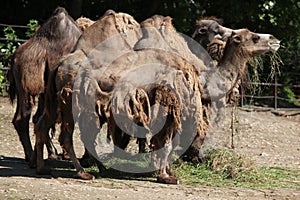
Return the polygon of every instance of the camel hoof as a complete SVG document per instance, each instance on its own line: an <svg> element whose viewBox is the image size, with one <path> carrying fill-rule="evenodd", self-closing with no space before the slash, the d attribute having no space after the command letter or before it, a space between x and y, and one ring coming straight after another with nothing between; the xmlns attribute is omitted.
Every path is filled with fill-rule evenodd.
<svg viewBox="0 0 300 200"><path fill-rule="evenodd" d="M25 162L30 162L30 160L31 160L29 156L25 156Z"/></svg>
<svg viewBox="0 0 300 200"><path fill-rule="evenodd" d="M36 162L34 162L30 161L29 163L29 167L32 168L36 168L37 166L36 167Z"/></svg>
<svg viewBox="0 0 300 200"><path fill-rule="evenodd" d="M169 184L175 184L175 185L179 184L179 180L174 176L164 177L159 177L161 176L157 177L157 181L158 183Z"/></svg>
<svg viewBox="0 0 300 200"><path fill-rule="evenodd" d="M86 172L77 172L75 176L73 177L76 178L86 180L92 180L96 178L92 175Z"/></svg>
<svg viewBox="0 0 300 200"><path fill-rule="evenodd" d="M60 155L54 154L50 154L49 156L48 154L48 159L51 160L63 160L62 156Z"/></svg>
<svg viewBox="0 0 300 200"><path fill-rule="evenodd" d="M37 164L37 160L36 157L37 156L33 155L30 160L29 163L29 167L32 168L36 168L37 166L36 162Z"/></svg>
<svg viewBox="0 0 300 200"><path fill-rule="evenodd" d="M91 158L84 157L84 158L79 159L79 161L82 167L87 168L95 165L95 161Z"/></svg>
<svg viewBox="0 0 300 200"><path fill-rule="evenodd" d="M51 171L51 169L47 167L44 166L44 167L37 168L37 174L42 175L50 175Z"/></svg>

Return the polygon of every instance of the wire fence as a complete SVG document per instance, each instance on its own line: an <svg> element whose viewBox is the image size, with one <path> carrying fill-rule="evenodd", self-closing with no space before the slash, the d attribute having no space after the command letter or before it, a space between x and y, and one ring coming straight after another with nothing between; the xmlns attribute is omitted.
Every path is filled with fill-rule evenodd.
<svg viewBox="0 0 300 200"><path fill-rule="evenodd" d="M278 83L278 78L277 74L275 74L274 83L254 82L247 83L251 86L258 87L269 87L269 90L265 89L266 93L268 93L268 95L264 95L263 92L259 95L256 95L247 93L243 87L241 89L241 94L240 103L242 107L264 108L268 109L283 110L300 110L300 100L299 97L300 85L298 84L286 84ZM289 98L282 96L280 96L284 93L282 92L284 88L287 88L288 90L293 92L294 96L293 98ZM261 104L256 105L252 102L257 102L259 101L263 101L265 105ZM300 74L295 74L294 72L293 76L298 75L300 78Z"/></svg>
<svg viewBox="0 0 300 200"><path fill-rule="evenodd" d="M9 84L7 80L6 81L8 70L9 72L10 66L6 66L0 65L0 71L3 73L1 73L4 78L5 79L1 82L0 83L0 88L4 88L4 90L0 92L2 96L7 96L7 88L9 88ZM12 39L1 37L0 38L0 43L13 42L19 43L23 43L27 41L27 39L19 39L21 38L16 39ZM0 23L0 27L8 27L24 29L28 29L29 27L30 26L19 25L15 25ZM3 53L1 49L0 54L0 56L9 56L11 55L7 55L4 51ZM1 29L2 31L2 28Z"/></svg>

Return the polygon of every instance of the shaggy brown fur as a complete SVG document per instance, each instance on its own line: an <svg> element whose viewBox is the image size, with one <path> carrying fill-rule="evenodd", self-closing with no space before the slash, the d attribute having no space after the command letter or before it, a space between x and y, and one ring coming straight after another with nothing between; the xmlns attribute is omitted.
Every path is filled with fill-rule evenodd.
<svg viewBox="0 0 300 200"><path fill-rule="evenodd" d="M199 60L191 53L182 37L176 33L170 18L157 15L141 23L144 37L135 45L136 52L132 52L137 56L132 56L126 55L117 62L113 63L110 69L114 70L123 64L131 72L126 72L126 70L117 70L122 72L121 76L130 77L138 76L138 70L131 70L135 66L143 66L148 63L159 63L167 68L161 67L149 66L149 69L144 69L145 73L150 75L153 71L157 75L149 77L144 77L146 83L152 77L156 86L146 87L137 84L132 88L141 87L147 92L150 104L153 108L151 111L151 121L149 129L150 132L161 123L161 116L167 115L166 122L162 128L151 140L151 148L154 152L153 161L160 170L157 178L159 182L170 183L177 184L177 179L173 174L169 168L168 163L173 146L173 138L180 132L182 136L182 143L192 142L196 132L203 138L205 132L206 126L202 118L202 111L200 90L202 90L199 77L200 73L205 69L203 62ZM133 90L128 87L118 91L124 93L123 98ZM124 86L126 82L132 82L132 78L124 80L120 79L118 85ZM116 132L111 134L119 139L123 132ZM122 106L125 102L118 104L111 104L116 107ZM128 57L136 58L128 63ZM193 131L193 123L198 124ZM132 133L134 130L128 130L124 132ZM156 151L161 148L166 149L162 151ZM125 108L123 111L117 113L126 113ZM126 118L126 114L119 114Z"/></svg>
<svg viewBox="0 0 300 200"><path fill-rule="evenodd" d="M90 26L96 22L88 18L84 17L81 17L77 19L76 22L79 28L83 31Z"/></svg>
<svg viewBox="0 0 300 200"><path fill-rule="evenodd" d="M235 87L238 80L241 75L245 72L246 68L246 64L250 58L254 56L263 54L270 51L276 51L279 47L279 41L274 36L267 34L259 34L251 32L246 29L242 29L238 30L234 30L231 35L227 40L224 50L223 55L216 68L206 75L208 80L204 91L209 93L209 95L205 94L206 93L202 94L202 100L204 103L204 107L206 107L204 115L209 117L206 121L208 125L210 123L211 115L216 115L211 107L212 100L215 103L219 103L221 102L224 107L225 103L221 101L225 101L226 95ZM199 157L199 150L192 145L190 152L197 152L194 158ZM188 155L191 159L192 155Z"/></svg>
<svg viewBox="0 0 300 200"><path fill-rule="evenodd" d="M131 50L133 45L140 37L139 28L139 24L129 15L122 13L108 12L92 25L85 29L75 48L74 52L63 59L60 63L57 68L52 74L48 85L45 111L39 121L35 126L35 130L37 138L37 172L49 174L49 170L44 166L43 157L43 146L45 142L46 134L51 126L57 121L61 123L61 134L59 138L59 142L68 153L77 171L77 176L83 179L92 179L93 176L85 172L76 157L72 141L72 136L74 128L74 121L73 116L80 116L74 119L78 121L80 129L83 131L85 126L94 127L95 133L91 133L90 141L94 141L99 129L106 120L106 108L105 104L107 97L106 92L99 89L98 85L94 85L95 82L87 81L90 76L92 81L94 74L89 72L94 69L96 70L108 65L120 55ZM91 105L91 103L81 104L84 101L92 101L93 105L97 105L92 96L93 93L86 89L93 89L94 88L101 99L98 102L97 110L99 110L99 115L95 111L95 106L92 109L81 105ZM89 92L84 98L80 98L81 92ZM73 113L72 106L72 94L74 97L74 105L75 113ZM109 83L103 88L108 89ZM100 170L104 168L99 163ZM75 81L75 89L72 87ZM79 91L80 87L84 91Z"/></svg>
<svg viewBox="0 0 300 200"><path fill-rule="evenodd" d="M32 108L35 103L33 98L37 95L39 95L39 104L37 112L33 119L35 124L43 109L44 97L44 87L47 81L48 75L60 58L72 50L77 40L82 33L73 20L64 9L59 7L54 11L52 15L36 32L34 36L17 49L13 56L13 63L9 75L10 84L9 93L12 103L17 94L17 108L13 120L14 126L18 133L25 152L25 158L27 161L31 157L32 151L29 134L29 121Z"/></svg>

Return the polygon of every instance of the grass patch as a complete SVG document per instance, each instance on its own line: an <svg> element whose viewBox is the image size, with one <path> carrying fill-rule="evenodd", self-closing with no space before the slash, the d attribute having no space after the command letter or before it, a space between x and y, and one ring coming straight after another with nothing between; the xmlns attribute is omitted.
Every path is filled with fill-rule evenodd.
<svg viewBox="0 0 300 200"><path fill-rule="evenodd" d="M207 152L203 163L188 163L179 161L173 164L172 167L175 173L183 184L194 185L198 184L217 187L219 186L238 187L265 188L291 188L300 189L300 170L296 169L276 167L257 167L254 162L244 156L239 155L232 150L214 149Z"/></svg>
<svg viewBox="0 0 300 200"><path fill-rule="evenodd" d="M300 189L300 168L296 169L280 167L262 167L256 166L255 162L244 156L236 153L235 151L227 149L212 149L205 152L204 163L190 163L179 160L172 164L171 167L182 184L189 185L203 185L215 187L245 187L261 189L268 188L289 188ZM100 178L124 179L128 180L132 179L146 181L155 181L156 179L155 172L143 173L132 173L116 170L113 167L117 165L123 165L128 169L129 167L138 168L147 168L150 162L150 158L146 156L142 158L138 157L130 160L118 158L107 159L109 165L108 170L99 174L97 166L92 166L85 169L90 173ZM55 168L55 176L70 177L74 175L75 170L70 162L62 162L58 163L52 163L53 166L60 165L60 168Z"/></svg>

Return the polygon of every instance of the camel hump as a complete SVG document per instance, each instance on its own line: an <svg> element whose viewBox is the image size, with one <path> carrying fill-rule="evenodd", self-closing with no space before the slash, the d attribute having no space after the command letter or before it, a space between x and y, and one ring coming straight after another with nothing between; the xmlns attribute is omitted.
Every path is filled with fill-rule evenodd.
<svg viewBox="0 0 300 200"><path fill-rule="evenodd" d="M96 22L88 18L82 16L75 21L79 28L83 31L90 26Z"/></svg>

